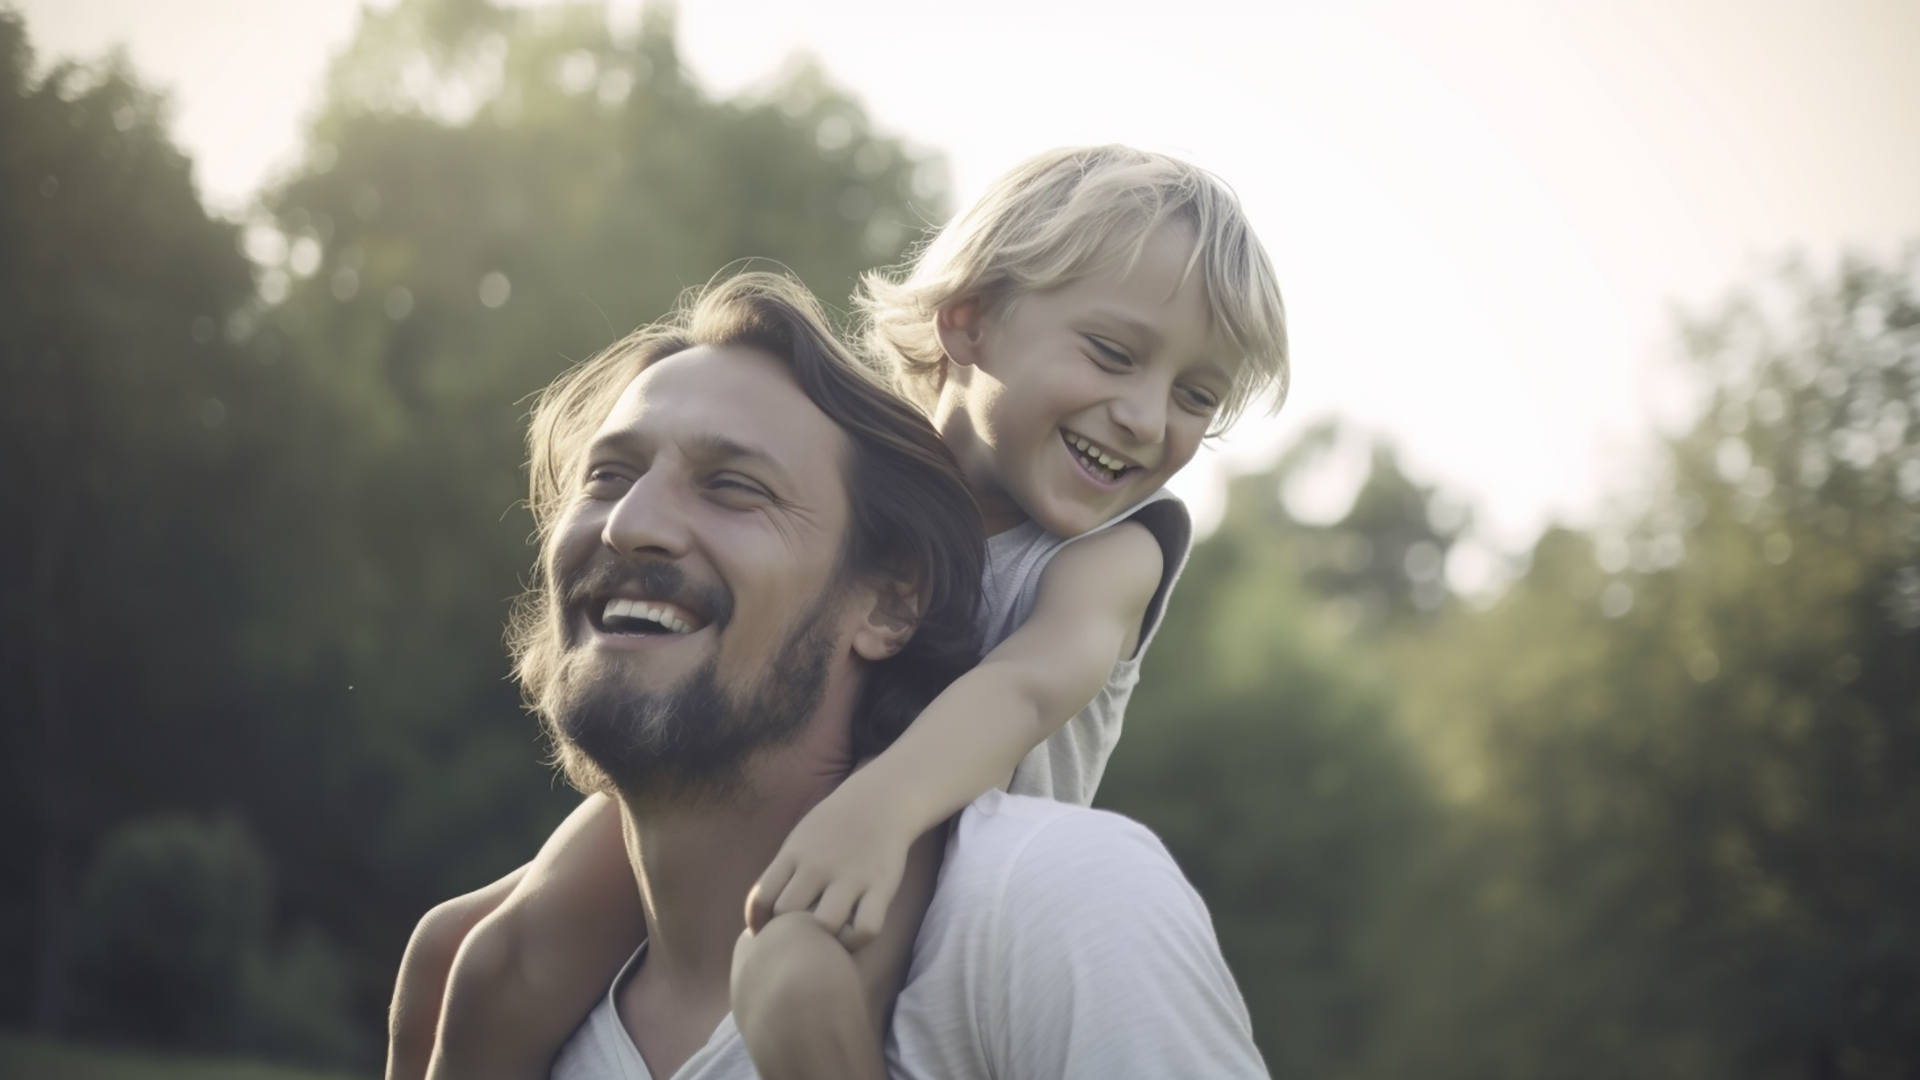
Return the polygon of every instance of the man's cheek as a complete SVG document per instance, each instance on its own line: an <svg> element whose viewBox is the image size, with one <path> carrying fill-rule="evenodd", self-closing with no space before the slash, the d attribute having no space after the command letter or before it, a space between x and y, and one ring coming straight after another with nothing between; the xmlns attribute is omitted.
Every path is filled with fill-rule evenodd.
<svg viewBox="0 0 1920 1080"><path fill-rule="evenodd" d="M720 685L731 692L737 693L755 686L773 660L784 637L771 619L746 612L736 612L735 617L718 637L717 675Z"/></svg>

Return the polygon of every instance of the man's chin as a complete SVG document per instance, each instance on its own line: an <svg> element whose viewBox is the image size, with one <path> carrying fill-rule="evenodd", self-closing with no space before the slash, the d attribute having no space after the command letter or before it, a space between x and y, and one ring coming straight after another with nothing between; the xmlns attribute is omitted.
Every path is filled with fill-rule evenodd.
<svg viewBox="0 0 1920 1080"><path fill-rule="evenodd" d="M542 710L562 748L560 758L575 786L612 787L623 795L712 788L720 785L725 748L713 745L714 739L697 737L695 716L710 712L711 698L698 684L711 680L706 668L666 690L635 685L624 665L608 665L587 649L571 655Z"/></svg>
<svg viewBox="0 0 1920 1080"><path fill-rule="evenodd" d="M831 643L810 620L792 635L749 688L722 688L717 675L717 659L711 657L665 689L649 664L644 685L640 684L641 667L587 648L570 648L541 702L540 712L558 748L557 759L575 786L588 790L612 789L627 799L712 801L736 796L744 789L747 764L758 752L791 742L804 728L824 698Z"/></svg>

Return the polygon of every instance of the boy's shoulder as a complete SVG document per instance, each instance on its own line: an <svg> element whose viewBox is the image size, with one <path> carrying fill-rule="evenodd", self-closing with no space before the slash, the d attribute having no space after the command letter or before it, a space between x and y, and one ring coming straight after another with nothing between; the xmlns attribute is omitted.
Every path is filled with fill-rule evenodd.
<svg viewBox="0 0 1920 1080"><path fill-rule="evenodd" d="M1142 532L1151 537L1159 549L1163 572L1172 577L1184 565L1193 543L1193 526L1191 512L1180 497L1166 488L1160 488L1146 499L1118 515L1085 538L1097 540L1102 536L1131 536L1137 541Z"/></svg>
<svg viewBox="0 0 1920 1080"><path fill-rule="evenodd" d="M1156 547L1161 570L1176 569L1183 564L1191 548L1193 532L1191 515L1183 500L1164 488L1088 532L1072 537L1060 537L1033 527L1033 534L1024 543L1014 540L1012 546L1028 546L1039 556L1037 569L1043 572L1062 559L1073 561L1097 561L1117 549L1125 557L1153 556Z"/></svg>
<svg viewBox="0 0 1920 1080"><path fill-rule="evenodd" d="M1169 488L1163 487L1156 490L1145 498L1117 514L1083 536L1090 536L1128 524L1144 526L1158 538L1165 534L1182 544L1190 543L1192 528L1191 513L1183 499Z"/></svg>
<svg viewBox="0 0 1920 1080"><path fill-rule="evenodd" d="M1094 531L1061 545L1040 572L1039 584L1058 589L1061 578L1076 578L1081 589L1091 588L1103 593L1117 589L1129 596L1128 607L1139 611L1144 643L1158 625L1166 600L1191 554L1193 535L1191 514L1179 497L1163 488L1156 494Z"/></svg>

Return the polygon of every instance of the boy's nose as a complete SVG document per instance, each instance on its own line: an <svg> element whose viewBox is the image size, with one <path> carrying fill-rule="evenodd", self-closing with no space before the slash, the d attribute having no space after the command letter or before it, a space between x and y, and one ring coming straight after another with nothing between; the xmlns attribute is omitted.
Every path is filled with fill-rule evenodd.
<svg viewBox="0 0 1920 1080"><path fill-rule="evenodd" d="M1167 409L1165 395L1156 389L1143 387L1114 400L1110 408L1111 419L1137 442L1143 444L1156 444L1162 440L1165 433Z"/></svg>
<svg viewBox="0 0 1920 1080"><path fill-rule="evenodd" d="M609 549L626 557L643 556L675 558L685 555L690 545L690 529L681 496L668 478L659 475L659 470L651 470L640 476L614 506L603 527L602 540Z"/></svg>

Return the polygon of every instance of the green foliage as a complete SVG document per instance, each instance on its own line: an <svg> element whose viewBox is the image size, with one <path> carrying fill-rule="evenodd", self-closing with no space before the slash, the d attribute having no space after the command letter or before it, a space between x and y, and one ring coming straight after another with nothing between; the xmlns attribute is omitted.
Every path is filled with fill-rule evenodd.
<svg viewBox="0 0 1920 1080"><path fill-rule="evenodd" d="M331 849L333 858L289 869L288 890L313 901L313 915L335 925L377 917L362 946L384 958L360 983L371 1007L416 913L524 861L567 806L539 765L534 727L519 711L499 643L502 614L530 560L520 437L525 400L568 364L671 306L682 290L749 255L788 265L823 296L848 296L857 270L899 257L921 164L900 143L872 134L858 107L804 69L753 101L711 101L679 66L666 13L653 11L635 40L612 38L599 7L520 12L478 4L404 4L372 15L332 75L333 100L317 121L308 164L266 198L271 215L248 232L261 264L261 299L238 320L245 346L296 381L298 408L269 413L287 445L311 448L306 456L280 455L263 483L260 546L292 555L256 563L259 610L241 629L246 669L265 681L276 711L308 714L289 749L320 782L262 796L286 801L275 816L299 822L293 801L324 807L299 845Z"/></svg>
<svg viewBox="0 0 1920 1080"><path fill-rule="evenodd" d="M78 997L77 1027L91 1036L113 1042L208 1050L249 1050L281 1058L340 1063L364 1053L364 1036L348 1022L346 971L334 949L317 930L306 926L277 951L272 943L272 882L268 859L244 825L231 816L211 821L171 815L132 820L107 836L82 883L71 940Z"/></svg>
<svg viewBox="0 0 1920 1080"><path fill-rule="evenodd" d="M232 1022L249 959L261 948L268 930L270 881L267 860L241 824L230 818L207 825L189 818L169 817L130 822L107 837L82 884L73 940L87 1026L100 1034L127 1040L191 1046L216 1045Z"/></svg>
<svg viewBox="0 0 1920 1080"><path fill-rule="evenodd" d="M1371 441L1368 475L1342 519L1328 526L1313 526L1293 520L1277 496L1297 471L1340 440L1340 424L1324 421L1302 433L1269 471L1238 484L1235 497L1257 509L1290 547L1298 574L1313 592L1331 601L1330 614L1340 624L1375 635L1427 625L1444 610L1449 597L1443 573L1446 558L1465 518L1433 489L1416 483L1401 470L1393 446L1376 438Z"/></svg>
<svg viewBox="0 0 1920 1080"><path fill-rule="evenodd" d="M356 1074L314 1071L242 1060L230 1060L83 1047L0 1034L0 1075L45 1080L346 1080Z"/></svg>
<svg viewBox="0 0 1920 1080"><path fill-rule="evenodd" d="M370 1066L399 949L419 912L524 860L565 809L507 676L498 629L528 559L519 437L525 395L734 259L778 259L832 299L943 211L937 173L804 65L741 100L712 100L680 68L666 11L621 40L596 7L518 9L474 0L407 0L371 13L335 68L303 162L239 226L207 217L154 98L116 61L35 69L20 17L0 12L0 503L0 900L0 1021L59 1029L70 989L98 1034ZM1703 407L1634 515L1541 537L1526 574L1488 611L1453 602L1439 572L1461 521L1381 450L1351 514L1324 529L1290 520L1274 492L1324 431L1269 473L1239 481L1222 530L1197 550L1153 652L1101 799L1154 825L1207 898L1276 1076L1896 1078L1920 1068L1920 684L1920 249L1886 266L1853 259L1826 277L1793 267L1685 329ZM98 1057L0 1039L0 1073L30 1075L268 1075L250 1067Z"/></svg>
<svg viewBox="0 0 1920 1080"><path fill-rule="evenodd" d="M374 1043L352 1014L352 968L341 951L325 933L310 923L296 927L277 944L252 952L242 978L242 997L231 1047L268 1058L324 1064L348 1064L367 1060Z"/></svg>
<svg viewBox="0 0 1920 1080"><path fill-rule="evenodd" d="M713 100L678 65L669 12L652 9L637 37L615 37L597 6L531 10L463 0L411 0L369 13L336 66L304 160L241 226L209 219L194 198L189 165L164 135L159 104L119 64L55 67L36 80L18 16L0 16L0 441L0 496L20 511L0 519L0 708L5 718L0 851L0 1018L58 1028L63 1018L65 913L85 857L117 823L162 810L243 807L279 885L270 935L247 969L239 1043L328 1061L376 1047L395 966L414 920L432 904L524 861L572 802L541 764L539 739L508 677L499 628L530 558L521 441L525 399L571 362L670 308L682 290L749 256L789 265L823 297L847 297L857 271L898 259L916 224L943 213L941 180L921 156L872 130L859 107L805 66L738 100Z"/></svg>
<svg viewBox="0 0 1920 1080"><path fill-rule="evenodd" d="M1563 1075L1897 1076L1920 1059L1920 872L1910 855L1920 844L1920 592L1911 585L1920 537L1920 444L1909 421L1920 404L1920 249L1888 268L1850 260L1828 281L1795 267L1687 331L1707 403L1701 423L1673 443L1671 482L1639 519L1589 540L1562 531L1541 539L1530 570L1509 597L1430 656L1422 687L1427 721L1473 743L1466 784L1480 843L1502 849L1491 869L1544 955L1479 980L1449 1023L1471 1030L1525 998L1538 1029L1501 1059L1465 1052L1460 1075L1524 1075L1552 1051ZM1549 970L1568 973L1550 995L1537 993Z"/></svg>
<svg viewBox="0 0 1920 1080"><path fill-rule="evenodd" d="M109 824L161 793L192 793L217 770L197 748L238 737L220 670L220 622L235 606L222 568L239 555L238 515L224 496L235 465L224 405L246 380L213 329L250 288L246 265L233 248L233 227L208 218L195 197L189 164L160 131L159 101L135 84L119 60L88 68L59 63L37 78L19 17L0 11L0 500L0 731L0 810L12 827L0 831L0 857L9 880L39 885L0 892L0 1015L24 1013L30 977L40 981L42 1003L60 999L61 924L71 898L76 854Z"/></svg>
<svg viewBox="0 0 1920 1080"><path fill-rule="evenodd" d="M1245 994L1264 1056L1276 1077L1336 1075L1375 1039L1387 983L1375 954L1406 867L1422 844L1431 802L1414 758L1392 728L1391 699L1375 676L1342 651L1335 621L1300 583L1296 546L1254 493L1276 486L1268 477L1237 484L1228 516L1217 533L1196 549L1148 659L1128 717L1127 732L1101 785L1100 802L1148 823L1159 833L1209 905L1226 955Z"/></svg>
<svg viewBox="0 0 1920 1080"><path fill-rule="evenodd" d="M1526 572L1490 610L1420 595L1414 545L1446 551L1455 515L1380 452L1352 512L1327 528L1293 522L1276 491L1334 432L1308 431L1271 472L1238 480L1222 531L1198 549L1144 679L1102 798L1155 824L1208 899L1275 1076L1463 1077L1895 1077L1920 1064L1920 801L1920 435L1920 248L1885 266L1851 259L1825 278L1794 265L1683 329L1702 401L1700 423L1671 441L1668 470L1649 485L1643 509L1585 534L1556 528L1539 539Z"/></svg>

